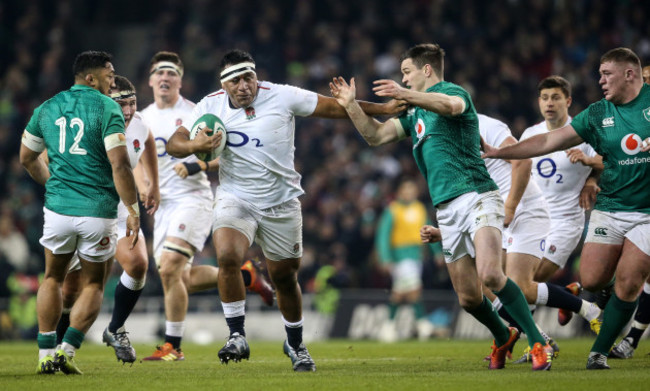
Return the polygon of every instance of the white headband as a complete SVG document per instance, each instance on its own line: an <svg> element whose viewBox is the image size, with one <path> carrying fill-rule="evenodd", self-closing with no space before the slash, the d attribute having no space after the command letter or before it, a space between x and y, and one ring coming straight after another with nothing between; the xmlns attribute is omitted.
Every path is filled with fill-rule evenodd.
<svg viewBox="0 0 650 391"><path fill-rule="evenodd" d="M251 62L245 62L237 64L228 67L223 70L220 75L220 79L222 83L232 79L243 74L250 72L256 75L255 68L255 64Z"/></svg>
<svg viewBox="0 0 650 391"><path fill-rule="evenodd" d="M151 74L163 69L170 69L174 71L181 77L183 76L183 70L176 64L172 62L166 61L161 61L155 64L155 66L150 73Z"/></svg>

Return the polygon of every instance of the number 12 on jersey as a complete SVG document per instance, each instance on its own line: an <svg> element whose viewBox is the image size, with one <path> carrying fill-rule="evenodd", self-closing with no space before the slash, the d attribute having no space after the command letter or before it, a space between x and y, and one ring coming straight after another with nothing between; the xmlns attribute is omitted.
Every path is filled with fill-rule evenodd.
<svg viewBox="0 0 650 391"><path fill-rule="evenodd" d="M69 154L82 155L86 155L87 151L79 146L79 144L83 136L84 132L84 122L79 118L73 118L70 122L70 128L72 129L76 126L78 130L74 138L74 141L69 150ZM60 117L54 122L59 128L59 153L65 153L67 128L67 119L64 117Z"/></svg>

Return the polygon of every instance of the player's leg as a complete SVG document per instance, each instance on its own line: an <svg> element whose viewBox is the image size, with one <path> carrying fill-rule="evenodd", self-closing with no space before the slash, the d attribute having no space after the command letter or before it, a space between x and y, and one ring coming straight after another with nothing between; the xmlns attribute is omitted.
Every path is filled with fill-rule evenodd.
<svg viewBox="0 0 650 391"><path fill-rule="evenodd" d="M62 313L56 328L57 336L57 345L61 343L65 333L70 324L70 312L80 292L80 263L77 256L73 256L72 263L66 275L61 289L63 306Z"/></svg>
<svg viewBox="0 0 650 391"><path fill-rule="evenodd" d="M625 359L630 358L633 356L634 351L638 346L639 341L650 324L650 282L646 281L639 297L637 309L633 319L631 327L627 335L616 345L612 349L608 357Z"/></svg>
<svg viewBox="0 0 650 391"><path fill-rule="evenodd" d="M449 275L460 304L462 308L488 328L494 337L489 367L491 369L500 369L504 367L506 355L518 338L518 333L515 328L509 329L501 320L488 298L483 295L481 283L476 268L476 264L469 254L465 255L447 264Z"/></svg>
<svg viewBox="0 0 650 391"><path fill-rule="evenodd" d="M259 268L256 261L252 260L248 260L241 266L240 270L246 289L259 294L266 305L273 306L274 294L273 289ZM189 278L186 282L189 294L212 289L218 289L218 282L219 268L211 265L195 265L189 271Z"/></svg>
<svg viewBox="0 0 650 391"><path fill-rule="evenodd" d="M125 362L134 362L136 358L135 350L131 345L124 326L126 320L131 313L137 302L144 287L148 265L148 258L145 237L140 233L138 242L134 248L130 249L131 238L124 237L118 240L115 259L119 262L123 270L116 288L114 296L114 306L110 323L103 333L103 342L114 348L118 360Z"/></svg>
<svg viewBox="0 0 650 391"><path fill-rule="evenodd" d="M37 373L44 374L53 374L56 370L54 359L57 344L56 337L56 329L62 308L62 302L61 289L72 253L64 254L54 254L47 248L45 248L45 269L44 276L37 293L37 300L36 305L39 328L37 339L39 350L39 362L37 368Z"/></svg>
<svg viewBox="0 0 650 391"><path fill-rule="evenodd" d="M608 369L606 362L603 366L600 360L594 362L596 358L607 356L615 340L632 316L637 305L637 299L638 293L650 274L650 240L647 236L650 225L646 224L643 226L634 228L625 239L616 271L615 291L605 309L601 331L593 344L587 366L588 369Z"/></svg>
<svg viewBox="0 0 650 391"><path fill-rule="evenodd" d="M180 349L185 326L185 321L188 305L188 295L184 275L188 273L195 250L193 246L183 239L169 236L163 244L159 259L159 272L163 288L165 309L165 333L164 344L157 349L152 355L144 358L145 361L156 361L160 360L171 361L184 360L184 355Z"/></svg>
<svg viewBox="0 0 650 391"><path fill-rule="evenodd" d="M545 282L549 280L560 268L559 266L548 259L544 257L540 262L539 265L535 271L534 276L534 281L539 282Z"/></svg>

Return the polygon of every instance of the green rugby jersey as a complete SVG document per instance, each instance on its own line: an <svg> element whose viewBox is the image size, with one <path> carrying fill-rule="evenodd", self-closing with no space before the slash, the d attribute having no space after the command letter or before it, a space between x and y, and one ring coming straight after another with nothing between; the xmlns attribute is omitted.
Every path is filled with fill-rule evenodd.
<svg viewBox="0 0 650 391"><path fill-rule="evenodd" d="M481 193L499 189L490 177L483 160L480 155L480 137L478 125L478 118L469 93L459 86L449 82L442 81L427 89L428 93L434 92L462 98L466 104L465 112L457 116L443 116L419 107L412 107L398 117L399 121L407 136L411 136L413 143L413 155L420 170L427 181L431 198L434 205L451 200L465 193L474 192Z"/></svg>
<svg viewBox="0 0 650 391"><path fill-rule="evenodd" d="M35 136L43 139L47 151L51 176L46 183L45 208L62 215L107 218L116 218L119 198L113 182L112 169L105 149L104 138L111 134L125 132L125 123L120 106L111 99L91 87L75 84L73 87L56 95L44 103L35 110L25 130Z"/></svg>
<svg viewBox="0 0 650 391"><path fill-rule="evenodd" d="M622 211L627 212L633 211L645 213L650 213L650 152L640 152L642 140L650 136L650 86L644 84L639 95L632 101L623 105L616 105L604 99L592 104L574 118L571 124L581 138L591 145L598 154L602 155L605 168L600 179L601 192L597 196L595 209L610 212Z"/></svg>

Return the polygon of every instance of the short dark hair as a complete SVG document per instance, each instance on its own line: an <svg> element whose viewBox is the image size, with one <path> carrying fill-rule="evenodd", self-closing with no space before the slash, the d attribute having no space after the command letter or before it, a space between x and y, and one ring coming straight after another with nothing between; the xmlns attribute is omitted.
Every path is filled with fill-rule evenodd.
<svg viewBox="0 0 650 391"><path fill-rule="evenodd" d="M174 52L166 51L159 51L152 57L150 61L149 66L150 71L152 71L154 65L159 62L164 61L172 62L178 66L183 72L184 66L178 54Z"/></svg>
<svg viewBox="0 0 650 391"><path fill-rule="evenodd" d="M419 44L412 47L402 54L400 58L400 63L409 58L413 61L414 65L420 68L427 64L431 65L434 71L439 78L442 78L444 70L444 59L445 51L437 44L426 43L424 44Z"/></svg>
<svg viewBox="0 0 650 391"><path fill-rule="evenodd" d="M106 64L112 61L112 55L106 52L100 51L86 51L77 55L74 61L73 66L73 74L75 77L79 76L83 76L90 71L99 68L104 68Z"/></svg>
<svg viewBox="0 0 650 391"><path fill-rule="evenodd" d="M639 58L634 51L628 48L622 47L612 49L607 52L602 56L600 60L600 64L607 62L626 63L637 66L637 67L641 68L641 62Z"/></svg>
<svg viewBox="0 0 650 391"><path fill-rule="evenodd" d="M237 49L235 49L226 53L221 60L219 66L219 72L223 71L228 65L232 65L237 64L244 62L250 62L255 63L255 62L251 54L245 51Z"/></svg>
<svg viewBox="0 0 650 391"><path fill-rule="evenodd" d="M131 90L131 91L135 92L136 90L134 86L130 80L125 77L120 75L116 75L114 80L116 86L115 91L127 91Z"/></svg>
<svg viewBox="0 0 650 391"><path fill-rule="evenodd" d="M556 88L560 88L560 89L567 98L571 97L572 92L572 88L570 82L564 78L560 76L556 75L551 76L547 77L539 82L537 86L538 92L539 94L544 89Z"/></svg>

